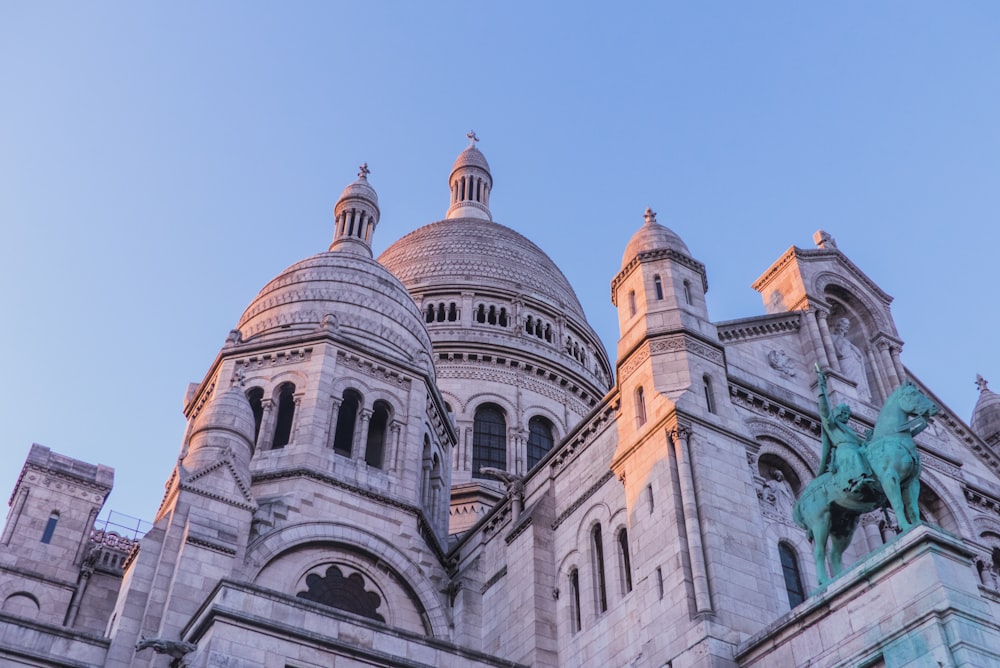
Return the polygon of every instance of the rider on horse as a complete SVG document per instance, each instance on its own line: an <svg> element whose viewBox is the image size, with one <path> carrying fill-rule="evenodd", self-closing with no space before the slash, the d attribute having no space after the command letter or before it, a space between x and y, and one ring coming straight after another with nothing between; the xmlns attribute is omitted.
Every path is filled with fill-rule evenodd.
<svg viewBox="0 0 1000 668"><path fill-rule="evenodd" d="M868 486L874 479L870 468L862 451L865 443L850 426L851 408L845 403L838 404L831 413L828 396L826 375L817 367L819 391L819 411L822 423L822 442L823 448L819 473L830 472L846 492L863 492L862 486Z"/></svg>

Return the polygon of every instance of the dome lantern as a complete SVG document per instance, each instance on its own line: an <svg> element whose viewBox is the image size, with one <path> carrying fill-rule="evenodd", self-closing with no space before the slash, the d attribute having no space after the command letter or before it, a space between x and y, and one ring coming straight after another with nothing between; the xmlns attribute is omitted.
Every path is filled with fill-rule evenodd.
<svg viewBox="0 0 1000 668"><path fill-rule="evenodd" d="M453 166L449 181L451 193L451 204L446 216L447 219L460 218L475 218L492 221L492 217L489 208L489 197L492 186L492 178L489 166L484 155L474 146L479 140L474 131L470 131L467 135L471 143L458 157Z"/></svg>
<svg viewBox="0 0 1000 668"><path fill-rule="evenodd" d="M986 442L992 445L1000 444L1000 396L988 388L988 383L981 375L977 375L976 383L980 391L980 396L974 408L970 426L975 433Z"/></svg>
<svg viewBox="0 0 1000 668"><path fill-rule="evenodd" d="M334 209L335 225L334 238L328 250L332 251L337 250L372 257L371 243L374 231L380 216L377 194L367 181L367 176L370 172L366 162L359 167L357 180L345 188L337 202Z"/></svg>

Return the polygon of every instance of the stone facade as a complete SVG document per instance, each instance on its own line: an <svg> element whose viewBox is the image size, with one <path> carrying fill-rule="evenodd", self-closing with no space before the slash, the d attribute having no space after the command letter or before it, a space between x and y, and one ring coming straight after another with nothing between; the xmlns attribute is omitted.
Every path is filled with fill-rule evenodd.
<svg viewBox="0 0 1000 668"><path fill-rule="evenodd" d="M846 555L847 572L819 592L812 546L791 518L794 501L821 466L815 364L827 371L832 402L849 404L856 432L872 428L881 402L903 381L921 382L902 363L889 297L822 232L814 249L789 248L754 284L764 300L763 315L715 323L706 309L707 269L651 211L626 245L621 270L610 282L621 331L614 370L566 278L538 246L492 219L490 165L472 142L452 166L448 216L396 241L376 262L370 249L381 211L365 165L339 198L330 249L291 266L263 288L245 312L201 382L186 397L187 430L153 527L136 543L92 527L113 482L113 471L31 447L0 543L0 656L5 666L555 666L1000 665L1000 454L996 450L997 399L984 383L971 428L945 406L916 440L923 464L920 506L925 525L899 536L891 512L866 514Z"/></svg>

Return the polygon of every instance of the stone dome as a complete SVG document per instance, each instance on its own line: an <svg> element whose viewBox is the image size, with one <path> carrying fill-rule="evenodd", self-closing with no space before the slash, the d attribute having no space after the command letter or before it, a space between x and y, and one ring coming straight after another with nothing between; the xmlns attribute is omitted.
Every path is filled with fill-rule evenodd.
<svg viewBox="0 0 1000 668"><path fill-rule="evenodd" d="M390 358L407 363L420 362L422 366L429 366L430 340L417 308L403 284L379 263L365 256L333 251L318 254L290 266L261 290L242 315L237 325L243 341L273 341L322 330L344 337Z"/></svg>
<svg viewBox="0 0 1000 668"><path fill-rule="evenodd" d="M441 287L451 288L466 286L477 289L496 287L512 294L527 294L585 322L584 312L574 291L566 278L544 251L518 232L492 221L470 218L455 218L428 224L401 238L382 253L378 260L396 276L412 291ZM478 150L469 147L463 154Z"/></svg>
<svg viewBox="0 0 1000 668"><path fill-rule="evenodd" d="M988 389L986 380L979 376L976 383L980 386L980 396L974 409L970 425L972 429L979 437L988 442L1000 441L1000 395Z"/></svg>
<svg viewBox="0 0 1000 668"><path fill-rule="evenodd" d="M671 249L690 257L690 252L681 238L674 232L668 228L656 222L655 213L647 208L645 215L645 223L630 239L623 254L622 265L626 265L641 252Z"/></svg>
<svg viewBox="0 0 1000 668"><path fill-rule="evenodd" d="M484 154L477 148L473 144L461 152L454 163L451 174L463 168L472 166L480 168L490 173L490 168Z"/></svg>
<svg viewBox="0 0 1000 668"><path fill-rule="evenodd" d="M211 399L198 415L192 431L192 436L202 431L209 430L216 430L227 431L243 438L251 447L254 441L255 421L251 406L240 387L234 385L225 391L217 394Z"/></svg>

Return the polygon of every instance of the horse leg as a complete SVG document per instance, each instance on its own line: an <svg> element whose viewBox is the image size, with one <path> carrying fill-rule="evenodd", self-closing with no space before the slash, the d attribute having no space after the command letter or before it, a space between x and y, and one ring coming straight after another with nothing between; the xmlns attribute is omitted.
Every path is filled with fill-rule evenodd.
<svg viewBox="0 0 1000 668"><path fill-rule="evenodd" d="M831 532L831 540L830 561L834 578L841 573L843 569L843 565L842 561L844 553L851 543L853 536L860 519L860 515L854 515L847 525L842 533L835 532Z"/></svg>
<svg viewBox="0 0 1000 668"><path fill-rule="evenodd" d="M827 511L818 515L812 525L813 541L813 549L816 566L818 583L820 587L824 587L829 583L830 579L827 566L827 542L830 530L830 513Z"/></svg>
<svg viewBox="0 0 1000 668"><path fill-rule="evenodd" d="M904 507L907 513L907 520L912 527L921 523L918 501L919 491L920 485L919 476L915 474L902 486L902 499Z"/></svg>

